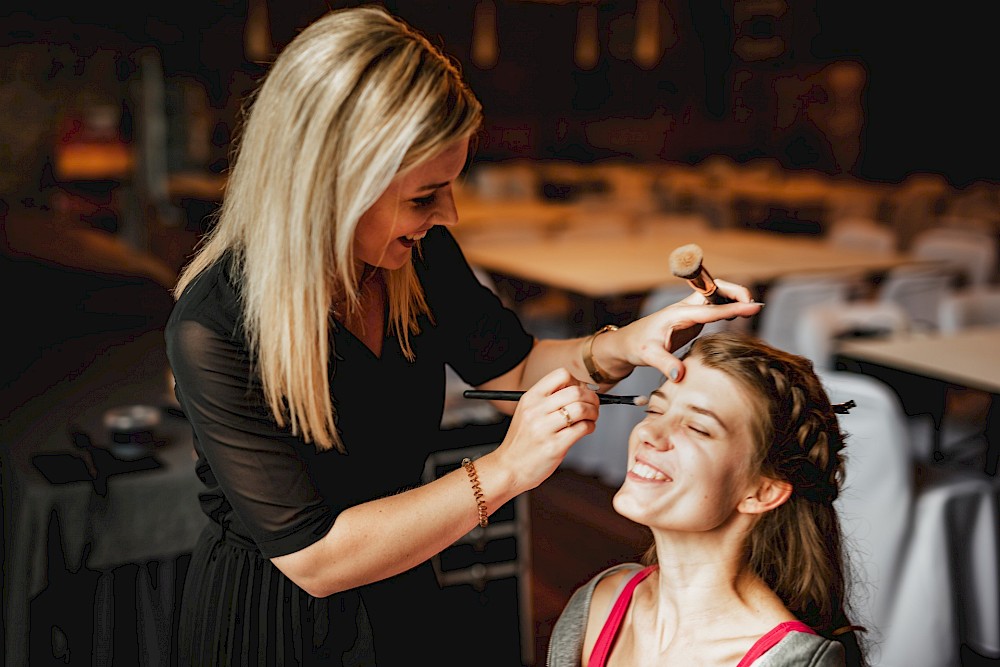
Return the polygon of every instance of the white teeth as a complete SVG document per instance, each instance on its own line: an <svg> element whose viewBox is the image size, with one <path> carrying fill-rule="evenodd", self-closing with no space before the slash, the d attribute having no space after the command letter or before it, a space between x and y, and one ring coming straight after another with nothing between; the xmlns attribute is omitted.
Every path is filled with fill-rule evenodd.
<svg viewBox="0 0 1000 667"><path fill-rule="evenodd" d="M412 241L416 241L421 239L425 237L427 233L426 231L405 235L405 239Z"/></svg>
<svg viewBox="0 0 1000 667"><path fill-rule="evenodd" d="M641 462L636 461L631 468L630 472L644 479L660 481L665 481L669 478L659 471Z"/></svg>

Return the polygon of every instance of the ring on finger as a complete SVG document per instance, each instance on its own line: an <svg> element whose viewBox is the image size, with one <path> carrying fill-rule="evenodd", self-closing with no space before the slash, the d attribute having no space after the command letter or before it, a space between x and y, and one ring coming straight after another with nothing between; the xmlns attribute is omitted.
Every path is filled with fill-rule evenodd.
<svg viewBox="0 0 1000 667"><path fill-rule="evenodd" d="M574 423L568 411L565 406L559 408L559 412L563 415L567 426L570 426Z"/></svg>

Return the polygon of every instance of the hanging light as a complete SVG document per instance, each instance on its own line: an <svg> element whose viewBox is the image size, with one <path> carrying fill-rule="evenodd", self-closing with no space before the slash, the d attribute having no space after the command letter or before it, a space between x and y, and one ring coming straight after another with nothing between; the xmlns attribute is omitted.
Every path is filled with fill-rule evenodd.
<svg viewBox="0 0 1000 667"><path fill-rule="evenodd" d="M273 46L271 38L269 14L266 0L250 0L246 24L244 30L244 52L247 59L252 62L264 62L272 56Z"/></svg>
<svg viewBox="0 0 1000 667"><path fill-rule="evenodd" d="M595 5L587 3L580 6L578 11L576 40L574 51L574 60L577 66L585 70L593 69L598 62L600 49L598 36L597 9Z"/></svg>
<svg viewBox="0 0 1000 667"><path fill-rule="evenodd" d="M473 28L472 59L474 64L481 69L489 69L495 66L498 60L498 39L496 17L496 5L494 0L480 0L475 8Z"/></svg>
<svg viewBox="0 0 1000 667"><path fill-rule="evenodd" d="M635 15L635 39L633 51L633 59L641 68L650 69L660 61L663 52L661 43L659 9L660 0L638 0Z"/></svg>

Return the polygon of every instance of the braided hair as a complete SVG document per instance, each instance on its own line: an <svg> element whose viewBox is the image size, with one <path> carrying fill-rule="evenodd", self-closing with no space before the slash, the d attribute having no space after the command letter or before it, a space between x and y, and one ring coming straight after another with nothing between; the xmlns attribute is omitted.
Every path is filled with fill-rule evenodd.
<svg viewBox="0 0 1000 667"><path fill-rule="evenodd" d="M755 442L754 469L763 476L791 483L793 490L789 500L761 516L749 534L746 550L748 567L776 593L790 611L823 636L843 642L848 653L858 657L851 664L866 664L853 631L861 629L851 625L846 616L846 576L840 524L833 503L844 479L844 437L827 394L808 359L772 347L755 338L733 333L717 333L696 339L687 358L697 358L704 366L722 371L744 387L761 407L752 426Z"/></svg>

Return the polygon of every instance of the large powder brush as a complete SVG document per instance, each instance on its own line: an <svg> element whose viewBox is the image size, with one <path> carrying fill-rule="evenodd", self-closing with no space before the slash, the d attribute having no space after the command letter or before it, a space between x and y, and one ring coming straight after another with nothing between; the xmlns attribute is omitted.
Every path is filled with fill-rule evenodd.
<svg viewBox="0 0 1000 667"><path fill-rule="evenodd" d="M718 304L731 303L733 300L719 293L717 285L703 264L704 254L701 247L696 244L687 244L677 248L670 254L669 263L671 271L676 277L686 280L692 288L702 294L709 303Z"/></svg>

